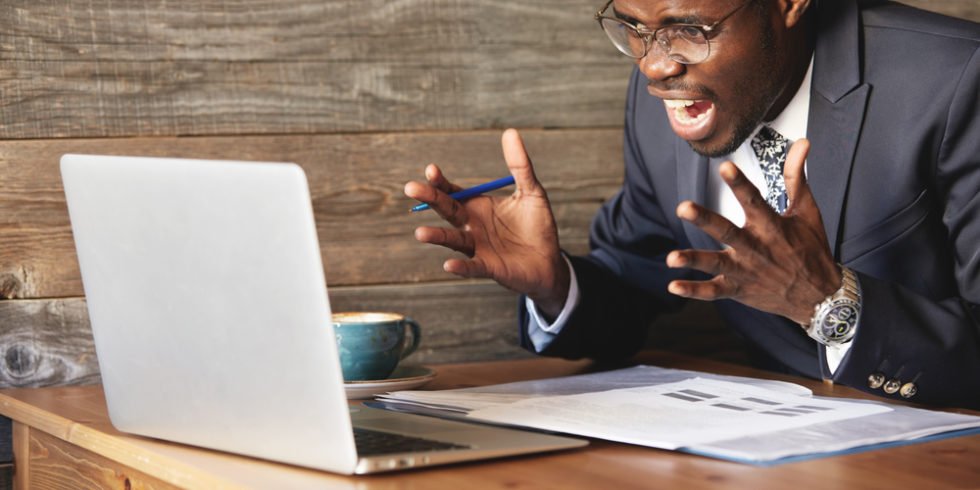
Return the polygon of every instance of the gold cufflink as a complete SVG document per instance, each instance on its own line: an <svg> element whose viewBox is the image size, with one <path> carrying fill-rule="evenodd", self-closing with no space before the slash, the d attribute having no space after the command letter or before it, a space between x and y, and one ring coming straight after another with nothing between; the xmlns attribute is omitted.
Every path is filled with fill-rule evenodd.
<svg viewBox="0 0 980 490"><path fill-rule="evenodd" d="M903 385L900 389L899 394L904 398L910 398L914 396L917 392L917 387L914 383L910 382Z"/></svg>
<svg viewBox="0 0 980 490"><path fill-rule="evenodd" d="M872 389L876 389L880 388L884 385L885 381L885 376L881 373L874 373L868 376L868 386Z"/></svg>

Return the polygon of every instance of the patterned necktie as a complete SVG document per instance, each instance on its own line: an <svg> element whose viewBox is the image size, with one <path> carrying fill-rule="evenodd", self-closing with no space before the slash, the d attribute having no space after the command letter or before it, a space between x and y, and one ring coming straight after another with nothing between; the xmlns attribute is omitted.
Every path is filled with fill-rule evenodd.
<svg viewBox="0 0 980 490"><path fill-rule="evenodd" d="M783 169L787 154L789 143L787 139L768 126L763 126L753 138L750 144L759 160L761 166L764 173L768 191L765 197L766 201L777 213L782 214L788 206L788 197L786 192L783 174Z"/></svg>

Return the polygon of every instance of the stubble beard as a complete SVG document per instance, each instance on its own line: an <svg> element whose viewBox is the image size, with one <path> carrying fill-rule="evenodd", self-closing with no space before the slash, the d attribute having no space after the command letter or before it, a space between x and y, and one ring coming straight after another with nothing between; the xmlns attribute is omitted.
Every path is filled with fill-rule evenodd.
<svg viewBox="0 0 980 490"><path fill-rule="evenodd" d="M756 72L762 76L743 81L737 84L735 93L756 93L764 95L756 97L736 121L735 126L729 139L722 144L712 147L701 145L696 142L687 142L694 152L706 157L715 158L730 155L749 137L754 133L756 129L764 120L772 105L780 94L779 83L774 77L768 77L764 74L776 73L775 68L776 63L771 55L775 54L774 45L774 32L772 26L766 22L761 43L763 61Z"/></svg>

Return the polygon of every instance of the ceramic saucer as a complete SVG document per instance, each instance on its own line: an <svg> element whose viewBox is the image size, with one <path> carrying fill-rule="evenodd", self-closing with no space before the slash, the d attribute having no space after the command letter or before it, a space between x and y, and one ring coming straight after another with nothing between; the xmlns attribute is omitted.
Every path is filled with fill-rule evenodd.
<svg viewBox="0 0 980 490"><path fill-rule="evenodd" d="M399 366L388 379L376 380L355 381L343 384L348 399L364 399L371 398L378 394L392 391L412 389L423 385L435 377L435 372L428 368L421 366Z"/></svg>

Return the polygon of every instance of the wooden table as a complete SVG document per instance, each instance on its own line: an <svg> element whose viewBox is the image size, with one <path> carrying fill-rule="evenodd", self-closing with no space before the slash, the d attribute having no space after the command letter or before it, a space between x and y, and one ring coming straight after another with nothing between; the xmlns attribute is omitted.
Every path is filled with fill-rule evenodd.
<svg viewBox="0 0 980 490"><path fill-rule="evenodd" d="M113 429L108 420L103 394L100 386L0 390L0 413L14 420L15 488L275 488L405 489L514 488L600 489L651 488L790 488L802 485L823 488L935 488L980 486L980 436L976 435L763 468L666 451L596 440L586 449L372 476L346 477L124 434ZM524 360L433 366L439 376L425 388L442 389L583 373L595 369L588 361L571 362L553 359ZM793 381L808 386L821 395L869 398L854 390L722 363L654 352L644 354L638 361L655 365Z"/></svg>

